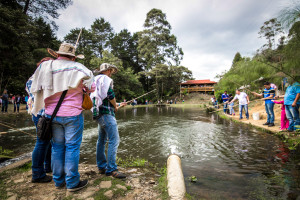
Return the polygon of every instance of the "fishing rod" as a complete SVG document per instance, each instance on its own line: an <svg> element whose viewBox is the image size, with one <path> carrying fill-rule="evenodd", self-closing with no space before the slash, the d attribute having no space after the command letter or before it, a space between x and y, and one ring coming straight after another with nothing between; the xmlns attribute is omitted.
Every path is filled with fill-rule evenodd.
<svg viewBox="0 0 300 200"><path fill-rule="evenodd" d="M131 100L126 102L126 104L133 102L135 100L147 95L157 90L155 89L142 95ZM118 109L124 106L125 105L120 105L118 108Z"/></svg>
<svg viewBox="0 0 300 200"><path fill-rule="evenodd" d="M28 135L32 137L36 137L26 132L13 127L9 126L5 124L0 123L0 125L10 128L19 132L21 132Z"/></svg>
<svg viewBox="0 0 300 200"><path fill-rule="evenodd" d="M258 62L262 63L274 68L283 73L291 78L295 81L296 81L294 77L293 77L288 73L287 73L281 69L272 65L268 63L266 63L262 61L261 62L258 58Z"/></svg>

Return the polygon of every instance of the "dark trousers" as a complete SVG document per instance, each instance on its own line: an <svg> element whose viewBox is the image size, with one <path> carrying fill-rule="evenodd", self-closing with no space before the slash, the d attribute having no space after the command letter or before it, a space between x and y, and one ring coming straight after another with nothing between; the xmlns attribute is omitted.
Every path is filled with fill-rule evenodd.
<svg viewBox="0 0 300 200"><path fill-rule="evenodd" d="M15 111L19 112L20 103L15 103L14 106L14 112L17 112Z"/></svg>
<svg viewBox="0 0 300 200"><path fill-rule="evenodd" d="M37 179L45 177L46 173L51 171L51 150L52 146L51 145L50 140L46 141L40 140L37 136L37 139L35 147L32 154L32 179ZM33 114L33 120L35 125L37 126L38 119L42 116L38 115L36 118Z"/></svg>
<svg viewBox="0 0 300 200"><path fill-rule="evenodd" d="M7 112L8 104L8 100L2 100L2 112Z"/></svg>

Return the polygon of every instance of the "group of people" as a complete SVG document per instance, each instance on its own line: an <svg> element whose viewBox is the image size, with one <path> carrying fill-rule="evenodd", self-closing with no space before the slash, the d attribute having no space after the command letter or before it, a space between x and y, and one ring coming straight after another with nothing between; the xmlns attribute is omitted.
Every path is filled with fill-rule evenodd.
<svg viewBox="0 0 300 200"><path fill-rule="evenodd" d="M62 43L58 51L48 50L49 53L57 59L43 58L37 65L37 69L27 83L26 88L30 96L29 102L33 103L29 106L35 125L37 126L39 119L43 116L50 119L60 99L63 99L57 113L52 122L52 133L53 135L51 140L43 140L38 137L32 155L32 183L46 183L54 180L55 187L59 189L66 187L68 191L72 192L82 189L88 184L88 180L81 180L78 169L84 122L82 111L83 93L91 93L93 118L97 121L99 137L97 143L96 160L99 171L99 174L104 174L118 178L125 178L126 175L118 171L116 160L117 151L120 139L115 114L121 106L126 106L126 102L118 103L116 101L113 85L112 75L118 71L117 67L111 64L103 63L97 71L98 75L94 77L93 72L81 64L75 61L76 58L81 58L84 56L75 55L76 48L72 45L67 43ZM105 153L105 144L108 143L107 156ZM51 171L53 176L47 175Z"/></svg>
<svg viewBox="0 0 300 200"><path fill-rule="evenodd" d="M4 90L1 97L0 95L0 103L2 110L1 108L2 113L7 113L8 111L8 104L11 103L14 105L14 112L18 112L19 114L20 104L25 103L26 105L28 98L28 96L23 95L22 98L20 94L16 95L10 94L10 96L5 88Z"/></svg>
<svg viewBox="0 0 300 200"><path fill-rule="evenodd" d="M254 96L262 97L265 103L265 110L267 114L267 122L263 124L269 127L275 126L274 104L282 104L281 121L281 130L284 131L292 132L300 128L300 120L299 116L300 98L300 84L294 80L291 85L287 87L285 95L280 96L276 96L275 92L276 86L268 82L264 82L264 89L262 93L251 92ZM229 107L229 114L234 115L234 102L237 98L239 101L239 119L243 119L242 113L244 109L246 118L249 119L248 105L250 101L249 97L246 93L236 89L236 93L234 97L230 94L228 95L226 90L221 96L224 105L223 110L226 115ZM283 100L279 101L274 100L278 98L283 98Z"/></svg>

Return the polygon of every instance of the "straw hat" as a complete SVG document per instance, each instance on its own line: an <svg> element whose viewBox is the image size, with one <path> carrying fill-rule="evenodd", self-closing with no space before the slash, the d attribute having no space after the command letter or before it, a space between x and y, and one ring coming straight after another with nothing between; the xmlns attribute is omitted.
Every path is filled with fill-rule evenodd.
<svg viewBox="0 0 300 200"><path fill-rule="evenodd" d="M76 49L72 44L66 43L62 43L60 46L58 51L56 52L53 50L49 48L47 48L48 53L55 57L58 57L58 54L63 55L73 56L77 58L82 59L84 58L84 55L77 55L76 57L75 53Z"/></svg>
<svg viewBox="0 0 300 200"><path fill-rule="evenodd" d="M97 69L93 72L101 74L99 73L106 71L110 69L114 70L113 71L112 73L114 74L115 73L118 71L118 68L114 65L106 63L102 63L104 64L101 64L99 70Z"/></svg>

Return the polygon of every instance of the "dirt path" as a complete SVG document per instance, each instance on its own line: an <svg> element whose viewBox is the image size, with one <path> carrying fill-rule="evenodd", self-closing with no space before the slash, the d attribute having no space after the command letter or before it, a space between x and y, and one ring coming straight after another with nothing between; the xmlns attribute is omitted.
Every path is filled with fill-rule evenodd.
<svg viewBox="0 0 300 200"><path fill-rule="evenodd" d="M89 181L88 187L77 192L68 192L65 188L61 189L56 189L53 182L41 184L35 183L31 183L31 167L29 163L19 168L3 172L0 176L1 177L0 184L0 199L18 200L16 199L25 200L29 199L32 200L39 200L43 199L48 200L62 200L60 199L68 200L85 199L89 200L100 199L116 199L129 200L133 199L137 200L148 199L160 199L160 192L156 189L160 175L153 170L146 168L120 168L120 171L125 172L128 176L125 180L121 180L110 177L104 175L98 174L97 166L95 165L80 164L79 171L81 175L81 179L88 179Z"/></svg>

